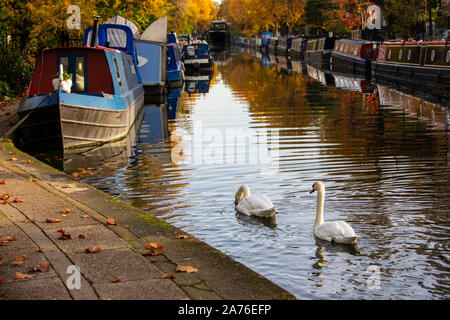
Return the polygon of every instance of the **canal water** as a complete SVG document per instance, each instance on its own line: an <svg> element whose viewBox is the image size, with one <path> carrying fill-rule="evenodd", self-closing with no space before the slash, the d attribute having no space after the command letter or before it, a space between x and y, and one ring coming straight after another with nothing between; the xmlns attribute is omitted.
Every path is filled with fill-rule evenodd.
<svg viewBox="0 0 450 320"><path fill-rule="evenodd" d="M227 254L291 292L300 299L450 299L449 267L450 195L449 111L446 107L434 104L387 86L372 84L362 79L326 73L296 61L248 52L227 52L217 53L214 74L189 78L184 88L170 93L167 105L148 105L127 140L75 154L64 154L64 170L97 188L163 219ZM360 237L357 247L330 244L316 239L313 234L317 195L308 193L316 180L324 181L326 189L324 220L346 220ZM247 184L252 192L269 196L279 212L274 219L260 219L238 215L234 208L234 195L241 184Z"/></svg>

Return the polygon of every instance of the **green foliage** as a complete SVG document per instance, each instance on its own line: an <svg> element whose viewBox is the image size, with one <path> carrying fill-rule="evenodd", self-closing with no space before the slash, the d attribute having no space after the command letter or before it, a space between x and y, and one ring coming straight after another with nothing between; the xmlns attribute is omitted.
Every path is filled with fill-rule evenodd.
<svg viewBox="0 0 450 320"><path fill-rule="evenodd" d="M305 5L305 22L313 27L314 30L317 34L326 29L326 23L332 19L330 15L333 9L338 9L337 4L330 0L308 0Z"/></svg>
<svg viewBox="0 0 450 320"><path fill-rule="evenodd" d="M72 78L73 76L70 72L70 74L66 72L63 72L63 80L73 79ZM59 78L59 72L55 74L53 78Z"/></svg>
<svg viewBox="0 0 450 320"><path fill-rule="evenodd" d="M14 95L7 82L3 81L0 81L0 101L1 99L6 100L10 100Z"/></svg>
<svg viewBox="0 0 450 320"><path fill-rule="evenodd" d="M0 82L7 83L9 90L8 92L9 96L17 95L22 93L28 85L33 71L33 65L28 58L25 52L21 50L19 45L12 39L8 42L5 29L0 26ZM6 86L1 86L5 91Z"/></svg>
<svg viewBox="0 0 450 320"><path fill-rule="evenodd" d="M329 31L333 32L333 35L339 37L348 37L350 33L350 29L344 24L340 21L335 21L337 22L332 21L334 22L330 22L327 27L327 31Z"/></svg>

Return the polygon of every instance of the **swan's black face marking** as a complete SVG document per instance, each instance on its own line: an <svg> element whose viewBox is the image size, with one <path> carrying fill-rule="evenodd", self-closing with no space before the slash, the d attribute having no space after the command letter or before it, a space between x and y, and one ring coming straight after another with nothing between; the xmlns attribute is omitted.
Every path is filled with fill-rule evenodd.
<svg viewBox="0 0 450 320"><path fill-rule="evenodd" d="M311 189L310 194L314 192L316 189L315 188L316 184L314 183L312 187L312 191Z"/></svg>

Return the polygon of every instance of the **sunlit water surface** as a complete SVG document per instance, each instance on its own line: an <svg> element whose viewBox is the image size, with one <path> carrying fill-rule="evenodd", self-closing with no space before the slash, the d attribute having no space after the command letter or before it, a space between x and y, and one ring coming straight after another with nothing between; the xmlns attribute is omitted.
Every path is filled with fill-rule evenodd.
<svg viewBox="0 0 450 320"><path fill-rule="evenodd" d="M330 298L335 299L446 299L450 298L449 271L449 215L450 211L449 118L448 108L424 102L387 87L372 85L356 80L324 74L312 68L305 69L300 62L289 62L282 58L266 57L234 52L221 54L217 61L207 94L195 89L195 83L190 83L191 96L187 91L171 93L168 106L146 106L136 137L132 134L118 149L95 156L93 175L83 180L106 192L161 218L204 241L273 281L302 299ZM315 180L322 180L326 185L325 220L346 220L360 237L357 248L329 244L315 239L313 233L316 205L316 194L309 194ZM252 192L269 195L279 212L273 220L256 219L235 214L233 196L241 184L247 184ZM72 172L76 168L94 165L66 161L66 171Z"/></svg>

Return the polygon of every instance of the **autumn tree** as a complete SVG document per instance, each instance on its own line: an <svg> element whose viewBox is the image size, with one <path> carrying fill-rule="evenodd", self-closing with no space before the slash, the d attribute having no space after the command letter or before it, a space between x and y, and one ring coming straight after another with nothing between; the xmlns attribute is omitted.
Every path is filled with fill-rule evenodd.
<svg viewBox="0 0 450 320"><path fill-rule="evenodd" d="M194 31L201 32L205 31L209 26L211 21L217 18L217 8L212 0L171 0L172 8L169 13L169 29L178 33L193 33Z"/></svg>
<svg viewBox="0 0 450 320"><path fill-rule="evenodd" d="M223 0L221 8L222 16L231 23L233 29L238 30L247 35L259 34L262 31L267 31L271 30L275 32L282 30L288 30L301 23L304 11L304 0Z"/></svg>
<svg viewBox="0 0 450 320"><path fill-rule="evenodd" d="M329 21L332 21L334 11L339 7L331 0L307 0L305 7L305 19L306 23L312 27L314 33L319 34L326 30L326 26Z"/></svg>

